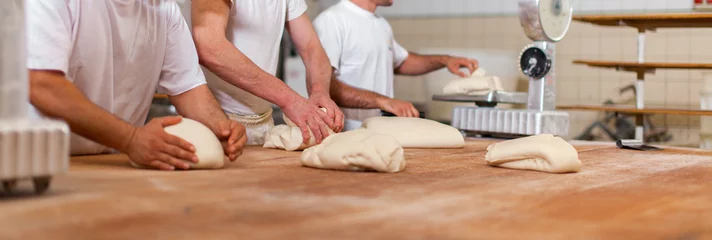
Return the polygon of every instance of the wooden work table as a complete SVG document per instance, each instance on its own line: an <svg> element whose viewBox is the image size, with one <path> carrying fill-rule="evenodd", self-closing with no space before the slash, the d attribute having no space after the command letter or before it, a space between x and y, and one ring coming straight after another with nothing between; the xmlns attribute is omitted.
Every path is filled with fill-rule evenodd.
<svg viewBox="0 0 712 240"><path fill-rule="evenodd" d="M466 149L446 150L406 150L408 164L405 171L397 174L344 172L312 169L300 166L297 153L249 147L239 161L222 170L170 172L131 169L122 154L73 158L70 173L54 178L52 189L44 196L25 195L0 198L0 239L341 239L345 238L362 239L580 239L699 239L712 237L712 152L688 149L670 149L658 152L642 152L616 149L613 144L574 142L583 163L582 173L556 174L495 168L484 165L485 149L493 140L469 140Z"/></svg>

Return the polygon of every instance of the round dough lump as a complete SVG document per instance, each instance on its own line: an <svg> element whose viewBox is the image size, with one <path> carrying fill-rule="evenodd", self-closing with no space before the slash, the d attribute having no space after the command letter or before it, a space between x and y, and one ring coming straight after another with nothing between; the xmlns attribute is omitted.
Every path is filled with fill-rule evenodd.
<svg viewBox="0 0 712 240"><path fill-rule="evenodd" d="M196 150L195 153L199 161L198 163L190 163L190 169L212 169L223 168L225 159L224 151L220 141L214 133L207 127L201 123L191 119L183 118L180 123L163 128L168 133L178 137L194 145ZM137 163L131 162L131 165L138 168L146 168L148 167Z"/></svg>
<svg viewBox="0 0 712 240"><path fill-rule="evenodd" d="M307 143L303 142L302 132L299 127L295 124L285 115L282 116L287 125L279 125L272 128L268 133L263 148L270 148L283 149L289 151L299 151L316 145L316 141L313 132L309 129L310 137ZM336 133L332 129L328 129L329 136ZM321 108L322 111L326 112L326 108Z"/></svg>

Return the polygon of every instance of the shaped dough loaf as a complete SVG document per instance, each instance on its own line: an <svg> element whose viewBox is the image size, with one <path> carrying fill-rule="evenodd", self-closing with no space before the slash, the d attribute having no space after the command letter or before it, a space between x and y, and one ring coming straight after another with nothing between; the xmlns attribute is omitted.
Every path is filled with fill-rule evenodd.
<svg viewBox="0 0 712 240"><path fill-rule="evenodd" d="M498 77L494 76L486 76L486 72L480 68L469 77L467 78L453 80L448 83L443 90L444 94L453 95L463 94L470 95L477 95L486 94L492 91L498 91L503 90L502 86L501 81Z"/></svg>
<svg viewBox="0 0 712 240"><path fill-rule="evenodd" d="M582 165L577 152L573 146L561 138L548 134L533 136L501 142L490 145L487 149L486 160L488 165L514 169L531 170L555 173L578 172Z"/></svg>
<svg viewBox="0 0 712 240"><path fill-rule="evenodd" d="M369 170L381 172L392 173L398 172L404 169L406 164L403 149L393 137L365 129L358 129L351 131L332 135L327 138L320 144L307 149L301 154L301 163L305 166L316 168L337 170L356 171L365 171Z"/></svg>
<svg viewBox="0 0 712 240"><path fill-rule="evenodd" d="M307 143L303 142L302 132L299 127L295 124L285 115L282 116L287 125L278 125L271 129L267 135L265 141L263 148L270 148L283 149L289 151L294 151L303 150L312 146L316 145L316 141L312 131L309 131L310 137ZM334 134L333 130L329 129L328 130L329 135ZM326 108L321 108L322 111L326 112Z"/></svg>
<svg viewBox="0 0 712 240"><path fill-rule="evenodd" d="M375 117L364 120L362 124L362 128L368 129L382 134L386 134L392 136L405 148L460 148L464 147L464 139L459 130L450 126L431 120L419 118L385 117Z"/></svg>
<svg viewBox="0 0 712 240"><path fill-rule="evenodd" d="M184 118L178 124L165 127L164 130L168 133L178 137L194 145L196 150L195 153L199 161L198 163L190 163L190 169L212 169L223 168L225 159L223 148L217 136L207 127L201 123L191 119ZM130 161L132 166L138 168L148 168L150 167Z"/></svg>

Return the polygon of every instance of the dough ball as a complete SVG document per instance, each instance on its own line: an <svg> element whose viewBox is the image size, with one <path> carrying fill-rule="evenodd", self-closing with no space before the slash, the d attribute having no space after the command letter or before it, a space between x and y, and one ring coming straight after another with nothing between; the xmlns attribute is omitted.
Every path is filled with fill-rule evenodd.
<svg viewBox="0 0 712 240"><path fill-rule="evenodd" d="M196 163L190 163L191 169L212 169L223 168L225 159L224 151L220 141L214 133L206 126L194 120L186 118L183 118L180 123L163 128L168 133L178 137L194 145L196 150L195 154L200 162ZM138 168L149 168L137 163L131 162L131 165Z"/></svg>
<svg viewBox="0 0 712 240"><path fill-rule="evenodd" d="M299 127L294 126L282 125L278 125L271 129L267 135L264 146L262 147L266 148L283 149L289 151L296 151L303 150L312 146L316 145L316 141L313 133L310 129L310 137L307 143L303 143L302 133ZM327 129L330 135L335 134L331 129Z"/></svg>
<svg viewBox="0 0 712 240"><path fill-rule="evenodd" d="M307 143L303 143L302 133L299 127L294 124L286 115L282 115L287 125L277 125L268 132L263 148L270 148L283 149L289 151L294 151L303 150L317 144L313 133L310 129L310 137ZM328 129L329 136L336 133L332 129ZM326 108L319 108L323 111L326 112Z"/></svg>
<svg viewBox="0 0 712 240"><path fill-rule="evenodd" d="M579 172L582 164L578 157L578 153L574 147L560 137L556 137L550 134L544 134L501 142L490 145L487 149L486 160L488 165L515 169L530 170L555 173Z"/></svg>
<svg viewBox="0 0 712 240"><path fill-rule="evenodd" d="M404 169L406 164L402 148L394 138L388 135L381 134L365 129L357 129L357 130L336 134L331 136L318 145L307 149L301 154L301 163L305 166L316 168L337 170L354 171L374 171L390 173L398 172Z"/></svg>
<svg viewBox="0 0 712 240"><path fill-rule="evenodd" d="M453 127L431 120L419 118L387 117L375 117L364 120L361 127L378 133L393 136L403 148L464 148L464 138L460 131Z"/></svg>

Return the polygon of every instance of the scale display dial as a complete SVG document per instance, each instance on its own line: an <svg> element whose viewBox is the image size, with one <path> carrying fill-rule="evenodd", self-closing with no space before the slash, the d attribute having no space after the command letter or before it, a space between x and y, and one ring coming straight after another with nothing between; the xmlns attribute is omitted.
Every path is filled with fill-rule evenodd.
<svg viewBox="0 0 712 240"><path fill-rule="evenodd" d="M531 78L538 79L542 78L548 74L551 68L551 58L546 52L539 48L534 46L528 46L521 54L519 60L519 67L521 72L525 75Z"/></svg>

